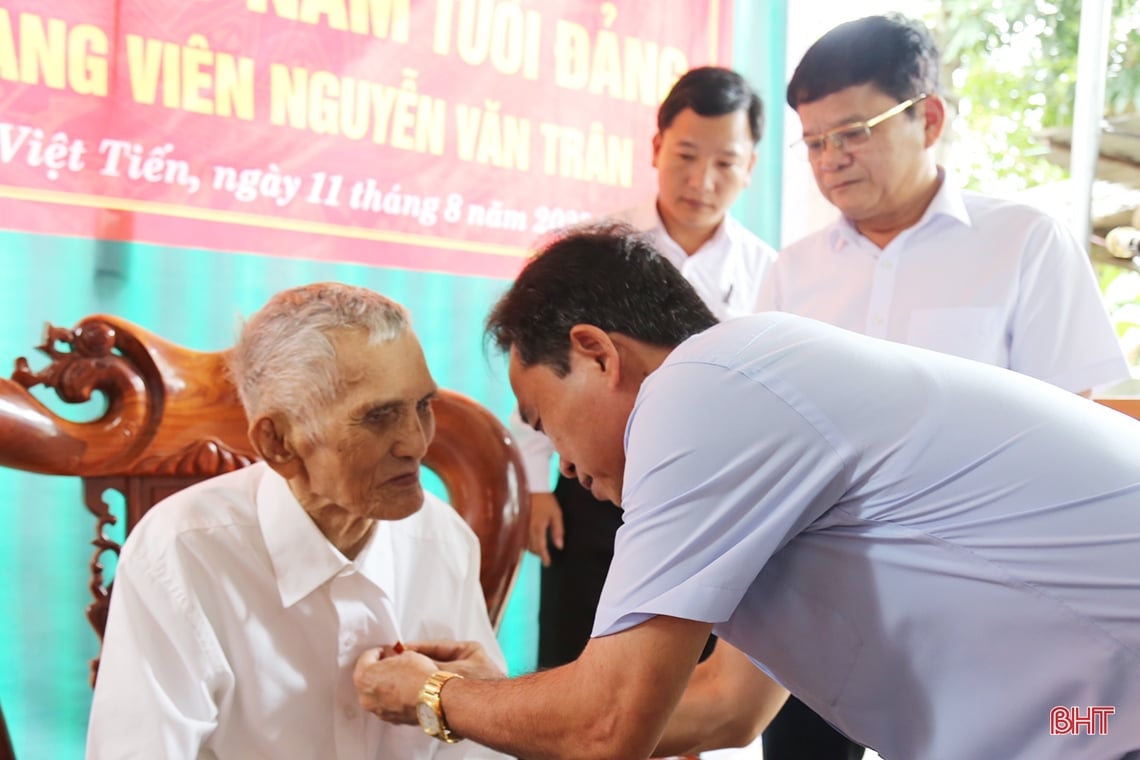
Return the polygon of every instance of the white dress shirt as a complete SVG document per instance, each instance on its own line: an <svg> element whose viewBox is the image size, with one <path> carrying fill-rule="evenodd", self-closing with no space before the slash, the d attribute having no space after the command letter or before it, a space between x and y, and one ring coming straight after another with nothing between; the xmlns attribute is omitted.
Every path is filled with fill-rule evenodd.
<svg viewBox="0 0 1140 760"><path fill-rule="evenodd" d="M777 256L776 251L727 214L711 238L692 254L688 254L668 234L654 201L614 214L611 219L624 222L649 236L657 250L682 273L716 317L721 321L752 313L759 296L762 282Z"/></svg>
<svg viewBox="0 0 1140 760"><path fill-rule="evenodd" d="M1072 391L1082 391L1129 377L1127 364L1105 309L1086 251L1064 225L1032 206L959 190L946 178L921 219L881 249L859 233L845 217L785 248L763 285L756 310L778 310L806 316L864 334L928 348L1012 369Z"/></svg>
<svg viewBox="0 0 1140 760"><path fill-rule="evenodd" d="M415 726L392 726L361 709L351 676L357 658L366 648L416 639L469 639L479 641L502 668L503 659L487 616L479 581L480 552L476 536L452 508L428 494L422 510L401 521L379 521L365 548L351 562L329 543L277 474L260 463L180 491L153 508L128 536L119 562L89 726L87 756L97 760L117 758L242 758L427 760L431 758L504 758L499 754L468 741L447 747Z"/></svg>
<svg viewBox="0 0 1140 760"><path fill-rule="evenodd" d="M690 256L670 237L660 216L655 199L645 204L611 215L610 220L623 222L648 236L659 253L678 269L717 318L722 321L752 313L759 297L762 283L777 257L776 251L727 214L711 238ZM515 410L510 417L509 425L518 442L530 490L534 492L551 492L550 472L554 449L548 438L522 422Z"/></svg>
<svg viewBox="0 0 1140 760"><path fill-rule="evenodd" d="M608 636L659 614L714 623L715 633L746 653L820 715L885 758L1041 760L1118 760L1140 744L1140 422L1042 382L1001 368L864 336L787 314L768 313L726 322L686 341L643 384L626 430L623 519L592 635ZM1054 706L1113 706L1107 735L1050 736L1050 714Z"/></svg>

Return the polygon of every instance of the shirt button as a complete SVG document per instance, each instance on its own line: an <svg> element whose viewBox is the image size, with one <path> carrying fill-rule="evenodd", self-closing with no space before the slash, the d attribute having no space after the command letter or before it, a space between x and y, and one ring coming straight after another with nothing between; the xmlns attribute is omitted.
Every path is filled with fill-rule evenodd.
<svg viewBox="0 0 1140 760"><path fill-rule="evenodd" d="M890 260L885 260L881 263L881 267L885 269L889 269L893 267L893 262Z"/></svg>
<svg viewBox="0 0 1140 760"><path fill-rule="evenodd" d="M876 325L882 325L884 321L883 317L881 316L875 316L873 319L873 323Z"/></svg>
<svg viewBox="0 0 1140 760"><path fill-rule="evenodd" d="M348 720L353 720L357 717L358 713L357 709L350 705L348 705L343 708L343 713L344 717Z"/></svg>

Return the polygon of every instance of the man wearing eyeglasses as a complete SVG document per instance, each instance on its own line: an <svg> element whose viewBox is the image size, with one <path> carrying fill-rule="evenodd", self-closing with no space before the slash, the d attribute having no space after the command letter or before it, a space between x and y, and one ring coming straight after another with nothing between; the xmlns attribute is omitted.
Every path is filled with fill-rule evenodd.
<svg viewBox="0 0 1140 760"><path fill-rule="evenodd" d="M780 310L818 319L850 330L1005 367L1087 395L1092 388L1128 377L1128 368L1103 305L1085 250L1065 227L1036 208L956 188L933 154L945 126L946 109L938 93L939 53L924 25L899 15L872 16L841 25L822 37L805 53L788 86L787 100L803 122L803 138L793 147L809 161L820 192L843 214L838 221L785 248L763 284L757 310ZM811 757L826 760L860 758L864 752L792 697L764 734L765 760Z"/></svg>

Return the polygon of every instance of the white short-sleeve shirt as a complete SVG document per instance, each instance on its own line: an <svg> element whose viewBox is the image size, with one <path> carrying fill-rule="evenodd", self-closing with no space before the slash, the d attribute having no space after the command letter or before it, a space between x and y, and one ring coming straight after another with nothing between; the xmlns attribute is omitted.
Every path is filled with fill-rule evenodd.
<svg viewBox="0 0 1140 760"><path fill-rule="evenodd" d="M379 521L365 548L351 562L327 541L278 475L260 463L180 491L151 509L127 538L118 567L88 731L87 757L96 760L123 758L264 758L370 760L382 758L500 760L505 756L469 741L446 746L417 727L386 724L360 707L352 676L357 657L366 649L399 640L466 639L479 641L501 668L504 662L487 615L479 580L480 551L475 535L452 508L428 494L420 511L400 521Z"/></svg>
<svg viewBox="0 0 1140 760"><path fill-rule="evenodd" d="M658 251L679 270L714 314L721 321L753 312L765 277L777 257L776 251L727 214L712 237L690 256L668 234L654 201L614 214L612 219L625 222L640 232L647 233Z"/></svg>
<svg viewBox="0 0 1140 760"><path fill-rule="evenodd" d="M643 385L627 428L623 518L592 635L606 636L660 614L705 621L839 729L888 758L1116 759L1140 745L1140 422L1041 382L1000 368L855 334L791 315L763 314L724 323L683 343ZM1056 706L1114 706L1107 736L1050 736L1050 710Z"/></svg>
<svg viewBox="0 0 1140 760"><path fill-rule="evenodd" d="M763 285L756 310L778 310L806 316L868 335L948 353L1019 371L1076 393L1129 377L1128 367L1103 304L1087 254L1063 223L1028 205L959 190L946 178L921 219L881 249L859 233L845 217L785 248Z"/></svg>

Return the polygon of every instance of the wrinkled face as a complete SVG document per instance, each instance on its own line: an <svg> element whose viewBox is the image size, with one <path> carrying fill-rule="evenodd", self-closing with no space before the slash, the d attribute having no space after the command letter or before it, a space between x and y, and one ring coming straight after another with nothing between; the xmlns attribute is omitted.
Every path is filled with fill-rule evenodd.
<svg viewBox="0 0 1140 760"><path fill-rule="evenodd" d="M346 380L346 390L319 416L321 429L315 443L294 441L295 448L305 467L298 497L309 512L334 505L354 517L391 520L403 519L419 510L424 500L419 467L436 430L431 403L437 389L429 372L419 342L409 329L389 342L370 344L364 330L340 330L330 336L335 345L340 376Z"/></svg>
<svg viewBox="0 0 1140 760"><path fill-rule="evenodd" d="M840 150L825 142L823 150L809 157L816 182L824 196L846 216L857 222L892 216L915 201L926 189L933 159L927 152L940 135L941 121L929 125L926 115L934 100L933 96L905 111L874 126L867 142ZM893 96L885 94L869 82L844 89L813 102L801 104L797 110L805 136L819 135L835 128L876 117L898 103ZM935 108L932 117L942 112Z"/></svg>
<svg viewBox="0 0 1140 760"><path fill-rule="evenodd" d="M718 225L741 191L748 185L755 160L755 152L746 111L739 111L720 116L704 117L687 108L678 113L671 125L653 138L653 165L658 171L658 208L666 224L687 230L709 233Z"/></svg>
<svg viewBox="0 0 1140 760"><path fill-rule="evenodd" d="M525 368L512 348L509 366L510 383L517 399L522 420L549 437L560 457L560 468L566 477L576 477L598 500L609 500L620 506L625 462L624 432L633 402L612 386L598 365L588 359L571 354L571 372L560 379L549 366L538 364Z"/></svg>

